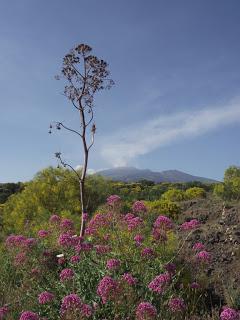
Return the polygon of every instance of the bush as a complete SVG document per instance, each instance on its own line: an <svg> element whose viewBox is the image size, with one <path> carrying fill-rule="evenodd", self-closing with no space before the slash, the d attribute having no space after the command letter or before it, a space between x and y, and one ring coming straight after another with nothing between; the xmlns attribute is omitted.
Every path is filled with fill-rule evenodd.
<svg viewBox="0 0 240 320"><path fill-rule="evenodd" d="M116 206L112 202L107 212L97 214L88 221L84 239L74 235L76 231L71 221L62 219L56 215L50 217L48 229L39 231L37 238L28 238L21 235L11 235L6 239L5 246L0 255L0 302L8 307L7 315L9 319L19 319L20 314L32 314L31 319L81 319L163 319L167 320L176 319L187 319L200 313L205 313L201 298L204 289L202 280L206 266L209 262L209 254L205 251L197 253L187 248L186 242L178 241L178 229L185 235L200 224L195 220L186 222L179 228L167 217L163 215L156 216L153 222L149 218L149 214L141 211L139 215L131 213L123 215L119 211L121 203Z"/></svg>
<svg viewBox="0 0 240 320"><path fill-rule="evenodd" d="M155 201L151 201L153 202L147 201L145 202L148 208L149 212L154 214L155 215L159 214L163 214L167 215L172 218L177 218L177 217L181 211L180 206L174 202L167 200L157 200Z"/></svg>
<svg viewBox="0 0 240 320"><path fill-rule="evenodd" d="M198 198L202 198L206 197L206 192L203 188L197 187L194 187L187 189L185 192L186 199L190 199L189 200Z"/></svg>
<svg viewBox="0 0 240 320"><path fill-rule="evenodd" d="M173 202L176 201L181 201L185 200L185 195L184 191L177 189L171 189L167 191L161 196L163 197L160 197L164 200L173 201Z"/></svg>
<svg viewBox="0 0 240 320"><path fill-rule="evenodd" d="M9 233L13 232L14 233L22 232L24 229L29 230L38 228L40 226L44 227L51 213L60 213L63 211L68 215L70 214L75 221L79 220L80 211L79 192L79 187L78 182L73 172L62 168L54 168L50 167L39 172L32 181L25 184L22 192L10 196L4 206L2 212L2 220L5 232ZM86 202L88 206L88 212L91 213L96 210L97 206L103 203L109 193L110 193L108 183L102 177L96 176L88 176L86 182Z"/></svg>

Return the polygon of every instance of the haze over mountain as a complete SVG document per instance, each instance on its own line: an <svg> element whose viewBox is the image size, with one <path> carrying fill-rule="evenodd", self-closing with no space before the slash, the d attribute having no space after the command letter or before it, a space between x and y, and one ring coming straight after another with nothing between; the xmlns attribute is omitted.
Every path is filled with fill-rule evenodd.
<svg viewBox="0 0 240 320"><path fill-rule="evenodd" d="M213 183L218 181L211 179L203 177L194 176L177 170L168 170L159 172L155 172L148 169L140 169L133 167L117 167L113 168L104 170L97 172L97 174L115 180L127 182L133 182L145 179L146 180L154 181L155 183L164 182L186 182L197 181L205 183Z"/></svg>

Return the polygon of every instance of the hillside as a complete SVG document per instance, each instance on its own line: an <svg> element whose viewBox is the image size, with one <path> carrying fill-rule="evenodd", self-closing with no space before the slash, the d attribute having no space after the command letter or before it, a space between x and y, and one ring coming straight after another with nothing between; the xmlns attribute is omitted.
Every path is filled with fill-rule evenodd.
<svg viewBox="0 0 240 320"><path fill-rule="evenodd" d="M160 172L155 172L148 169L140 169L133 167L119 167L115 168L104 170L97 172L97 174L115 180L127 182L133 182L141 180L148 180L152 181L156 183L163 182L187 182L198 181L204 183L213 183L218 181L207 178L195 176L176 170L168 170Z"/></svg>

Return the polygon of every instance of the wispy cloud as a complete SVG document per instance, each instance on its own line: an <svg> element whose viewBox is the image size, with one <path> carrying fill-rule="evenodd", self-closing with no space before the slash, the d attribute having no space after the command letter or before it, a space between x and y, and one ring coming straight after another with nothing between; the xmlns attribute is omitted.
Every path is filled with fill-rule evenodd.
<svg viewBox="0 0 240 320"><path fill-rule="evenodd" d="M193 111L185 112L169 115L162 115L152 120L147 121L143 123L139 123L129 128L121 128L120 131L113 133L112 137L107 137L102 140L101 154L108 163L114 166L121 166L126 165L132 160L139 156L146 154L156 149L181 139L187 139L196 137L214 129L234 123L240 122L240 100L238 99L233 102L231 102L223 107L206 108L198 111Z"/></svg>

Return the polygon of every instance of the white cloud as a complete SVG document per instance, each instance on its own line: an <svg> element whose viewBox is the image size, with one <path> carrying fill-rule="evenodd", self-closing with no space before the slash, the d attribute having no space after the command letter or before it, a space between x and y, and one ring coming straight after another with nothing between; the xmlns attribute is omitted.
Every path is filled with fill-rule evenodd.
<svg viewBox="0 0 240 320"><path fill-rule="evenodd" d="M156 118L134 126L129 128L121 128L120 130L109 137L104 138L102 142L101 154L107 162L114 166L122 166L127 165L129 161L137 157L148 153L156 149L181 139L186 139L201 135L209 131L234 123L240 122L240 101L237 100L223 107L208 108L197 111L184 112L171 115L162 115Z"/></svg>
<svg viewBox="0 0 240 320"><path fill-rule="evenodd" d="M91 175L97 172L96 171L96 170L91 168L87 169L87 174ZM81 170L83 166L81 165L77 165L75 168L75 170Z"/></svg>

